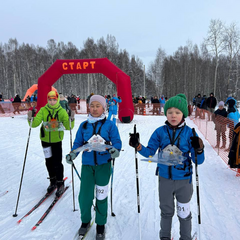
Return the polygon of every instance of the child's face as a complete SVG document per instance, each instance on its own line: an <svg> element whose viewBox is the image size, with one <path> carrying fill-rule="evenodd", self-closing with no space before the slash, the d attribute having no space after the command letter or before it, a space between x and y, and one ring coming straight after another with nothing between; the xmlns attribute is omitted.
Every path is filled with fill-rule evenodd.
<svg viewBox="0 0 240 240"><path fill-rule="evenodd" d="M173 126L177 126L181 121L183 117L183 113L178 109L174 107L170 108L167 111L167 119L169 123Z"/></svg>
<svg viewBox="0 0 240 240"><path fill-rule="evenodd" d="M51 106L55 105L57 103L57 99L49 99L48 102Z"/></svg>
<svg viewBox="0 0 240 240"><path fill-rule="evenodd" d="M93 117L99 117L103 114L104 110L103 106L98 102L97 101L93 101L90 105L90 112Z"/></svg>
<svg viewBox="0 0 240 240"><path fill-rule="evenodd" d="M222 106L217 107L221 110L225 107Z"/></svg>

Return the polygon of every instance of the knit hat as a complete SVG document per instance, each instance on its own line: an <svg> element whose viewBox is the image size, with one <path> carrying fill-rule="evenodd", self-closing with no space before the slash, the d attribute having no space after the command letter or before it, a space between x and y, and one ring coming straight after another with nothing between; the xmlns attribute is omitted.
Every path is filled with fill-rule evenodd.
<svg viewBox="0 0 240 240"><path fill-rule="evenodd" d="M93 95L90 99L89 105L94 101L96 101L100 103L103 107L105 110L106 106L106 100L103 96L99 95Z"/></svg>
<svg viewBox="0 0 240 240"><path fill-rule="evenodd" d="M58 93L55 91L50 91L47 96L48 101L50 99L56 99L57 101L58 97Z"/></svg>
<svg viewBox="0 0 240 240"><path fill-rule="evenodd" d="M65 98L63 94L61 93L59 93L60 99L61 100L65 100Z"/></svg>
<svg viewBox="0 0 240 240"><path fill-rule="evenodd" d="M176 96L172 97L165 103L164 110L164 114L167 115L167 111L168 109L173 107L177 108L182 112L184 117L187 117L188 115L188 106L186 96L183 94L177 94Z"/></svg>
<svg viewBox="0 0 240 240"><path fill-rule="evenodd" d="M224 108L224 102L222 101L221 100L218 104L218 106L223 106Z"/></svg>

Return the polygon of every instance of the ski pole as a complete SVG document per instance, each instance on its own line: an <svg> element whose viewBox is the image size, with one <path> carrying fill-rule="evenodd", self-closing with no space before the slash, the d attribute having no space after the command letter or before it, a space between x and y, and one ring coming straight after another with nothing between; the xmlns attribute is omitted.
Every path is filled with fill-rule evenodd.
<svg viewBox="0 0 240 240"><path fill-rule="evenodd" d="M140 200L139 187L139 183L138 168L138 164L137 151L137 147L135 147L135 159L136 175L136 179L137 195L137 205L139 216L139 230L140 240L141 238L141 232L140 217ZM136 138L137 133L136 132L136 123L134 126L134 137Z"/></svg>
<svg viewBox="0 0 240 240"><path fill-rule="evenodd" d="M196 189L197 197L198 213L198 224L201 224L200 207L200 201L199 186L198 170L197 152L196 148L195 150L195 167L196 183ZM194 138L195 136L196 138L196 133L194 128L192 130Z"/></svg>
<svg viewBox="0 0 240 240"><path fill-rule="evenodd" d="M114 212L113 211L112 196L113 182L114 167L115 158L113 158L112 172L111 183L111 195L110 193L111 199L111 216L115 217L116 216Z"/></svg>
<svg viewBox="0 0 240 240"><path fill-rule="evenodd" d="M73 169L73 165L72 163L71 170L72 180L72 184L73 200L73 211L76 211L75 206L75 200L74 185L74 180ZM69 110L69 117L70 133L70 149L72 149L72 133L71 128L72 130L71 125L71 110Z"/></svg>
<svg viewBox="0 0 240 240"><path fill-rule="evenodd" d="M72 166L75 171L75 172L77 175L80 181L81 181L81 178L73 162L72 165Z"/></svg>
<svg viewBox="0 0 240 240"><path fill-rule="evenodd" d="M26 147L24 160L23 165L21 177L19 189L17 200L15 212L13 215L13 217L17 217L18 216L17 211L20 195L21 189L23 178L24 171L25 167L26 160L28 149L30 138L30 137L32 126L33 119L35 111L35 107L34 105L32 112L32 117L30 123L28 138Z"/></svg>

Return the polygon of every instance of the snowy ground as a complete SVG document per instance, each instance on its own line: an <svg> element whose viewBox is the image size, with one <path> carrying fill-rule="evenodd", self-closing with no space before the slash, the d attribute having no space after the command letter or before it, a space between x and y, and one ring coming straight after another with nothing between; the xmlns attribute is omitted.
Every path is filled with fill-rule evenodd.
<svg viewBox="0 0 240 240"><path fill-rule="evenodd" d="M41 207L25 219L18 226L17 222L44 194L48 185L47 174L44 161L44 157L39 138L39 128L32 129L31 134L18 210L18 217L12 217L15 211L19 186L28 136L29 128L26 115L18 115L20 116L0 118L1 143L0 148L1 157L0 218L0 240L31 240L35 239L48 240L67 240L72 239L80 225L80 211L73 212L72 185L67 191L44 221L34 232L31 229L47 208L51 201L53 196L41 205ZM137 130L140 134L141 142L146 145L150 136L154 130L165 122L166 118L162 116L135 116L133 121L129 124L118 123L124 150L115 163L113 194L113 210L117 217L110 217L110 206L108 221L106 228L106 240L139 240L139 219L141 226L141 235L143 240L158 240L160 216L157 185L157 178L155 174L155 163L139 162L140 198L141 214L137 213L137 201L135 165L135 156L134 149L128 146L129 133L133 131L133 125L137 124ZM240 179L235 176L235 172L230 170L208 143L204 139L206 160L198 169L200 188L201 215L202 223L200 227L202 240L208 239L215 240L233 240L240 239L240 214L239 210L240 188ZM194 193L191 203L193 231L198 229L197 219L196 186L194 180ZM66 130L63 145L63 154L64 156L70 151L70 134ZM79 192L79 180L74 172L75 194L75 206L79 209L77 196ZM72 132L74 140L77 129L80 123L86 119L86 115L76 115L76 125ZM64 160L65 174L68 178L66 185L71 181L71 167ZM178 221L176 215L173 220L173 232L178 236ZM85 240L95 239L95 225L89 233ZM74 161L79 172L81 164L80 156ZM187 119L187 124L191 127L196 127L191 120ZM5 191L9 191L6 195L1 196ZM195 180L195 172L192 179ZM142 156L138 155L139 161ZM201 133L197 132L203 138Z"/></svg>

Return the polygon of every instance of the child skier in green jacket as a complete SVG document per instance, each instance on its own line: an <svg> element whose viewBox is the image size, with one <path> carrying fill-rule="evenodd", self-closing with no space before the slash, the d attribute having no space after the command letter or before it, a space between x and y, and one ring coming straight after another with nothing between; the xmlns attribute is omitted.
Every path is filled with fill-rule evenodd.
<svg viewBox="0 0 240 240"><path fill-rule="evenodd" d="M60 196L63 192L64 188L63 174L64 170L62 162L62 142L64 134L64 127L68 130L70 130L70 124L69 117L67 113L61 106L59 103L60 100L59 95L56 91L50 91L47 96L48 103L43 107L42 107L34 118L32 118L32 111L28 111L28 121L30 125L34 128L38 126L42 123L40 130L40 137L46 162L46 165L48 172L50 180L50 184L46 191L51 192L57 187L56 196ZM74 126L74 112L71 112L71 128L75 127Z"/></svg>

